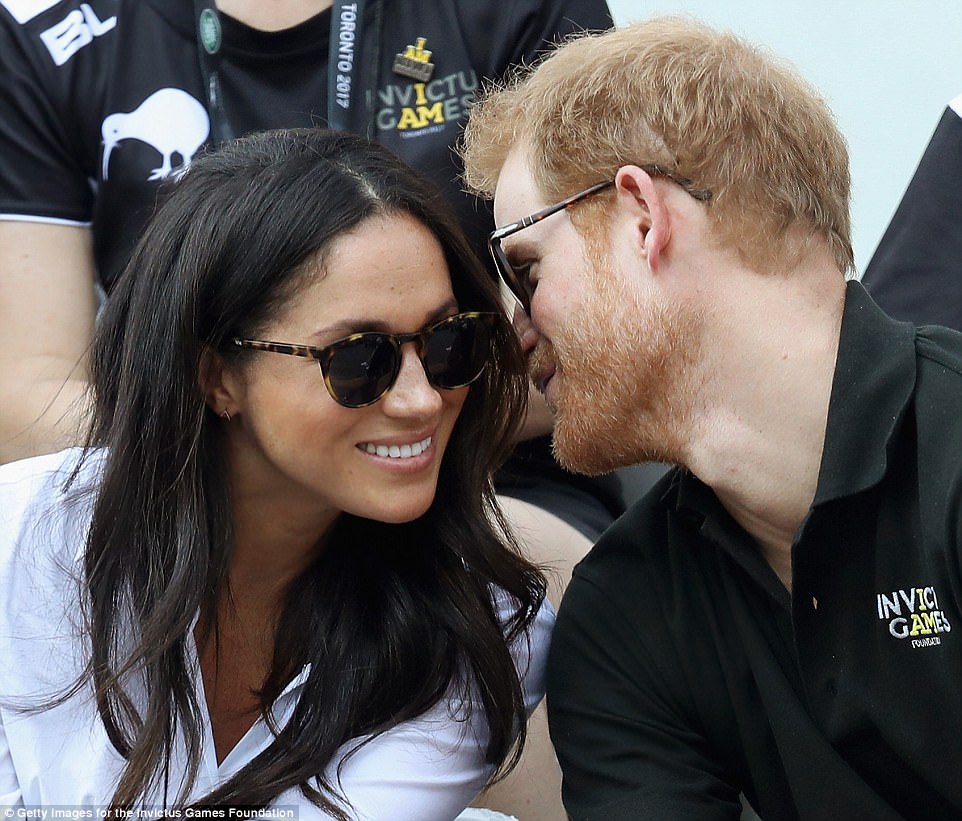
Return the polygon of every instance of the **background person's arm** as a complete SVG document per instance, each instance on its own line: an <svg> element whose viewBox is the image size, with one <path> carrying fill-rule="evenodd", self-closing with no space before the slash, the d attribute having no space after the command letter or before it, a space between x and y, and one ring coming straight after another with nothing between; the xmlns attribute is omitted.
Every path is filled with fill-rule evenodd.
<svg viewBox="0 0 962 821"><path fill-rule="evenodd" d="M87 354L96 315L93 257L90 230L84 227L25 221L0 221L0 463L56 450L79 442L86 416Z"/></svg>

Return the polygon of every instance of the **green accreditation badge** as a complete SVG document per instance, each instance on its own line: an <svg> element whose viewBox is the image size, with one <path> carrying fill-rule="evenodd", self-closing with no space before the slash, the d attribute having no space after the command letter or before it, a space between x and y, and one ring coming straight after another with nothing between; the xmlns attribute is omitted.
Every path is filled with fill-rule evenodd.
<svg viewBox="0 0 962 821"><path fill-rule="evenodd" d="M200 14L199 23L199 34L201 43L203 47L208 54L213 55L217 53L221 44L221 26L217 15L215 11L209 8L205 8Z"/></svg>

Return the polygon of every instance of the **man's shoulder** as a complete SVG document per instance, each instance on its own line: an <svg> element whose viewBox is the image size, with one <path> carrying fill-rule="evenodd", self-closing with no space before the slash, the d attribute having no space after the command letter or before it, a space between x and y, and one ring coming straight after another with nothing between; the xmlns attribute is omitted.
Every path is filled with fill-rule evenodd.
<svg viewBox="0 0 962 821"><path fill-rule="evenodd" d="M935 442L936 454L940 451L946 456L950 467L958 465L958 460L951 457L962 444L962 332L939 326L920 326L916 332L916 361L917 365L915 407L918 424L928 431L928 436L922 435L921 442Z"/></svg>
<svg viewBox="0 0 962 821"><path fill-rule="evenodd" d="M916 353L923 362L931 362L953 373L958 376L962 377L962 332L942 326L930 325L918 327L916 334Z"/></svg>
<svg viewBox="0 0 962 821"><path fill-rule="evenodd" d="M594 546L576 567L575 576L588 580L597 585L617 587L629 583L630 576L643 569L646 574L667 574L669 570L666 550L671 528L669 512L672 508L677 478L675 471L670 471L657 481L653 487L632 505L605 531Z"/></svg>
<svg viewBox="0 0 962 821"><path fill-rule="evenodd" d="M925 469L919 471L918 480L921 486L921 498L928 499L935 506L927 508L927 517L939 516L955 510L962 487L962 461L958 457L962 444L962 332L938 326L920 326L916 333L916 354L917 370L914 402L916 458Z"/></svg>

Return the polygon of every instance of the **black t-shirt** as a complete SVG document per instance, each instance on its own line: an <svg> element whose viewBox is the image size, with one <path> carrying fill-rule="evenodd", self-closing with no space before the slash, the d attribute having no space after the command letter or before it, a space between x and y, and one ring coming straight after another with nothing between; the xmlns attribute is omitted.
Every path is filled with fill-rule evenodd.
<svg viewBox="0 0 962 821"><path fill-rule="evenodd" d="M575 572L560 611L549 657L548 700L551 732L564 772L564 799L571 818L609 821L738 819L742 792L764 819L946 819L962 817L962 566L962 334L940 328L917 328L886 317L857 282L849 283L817 495L793 543L793 592L789 594L747 533L730 517L710 488L691 475L676 469L611 527Z"/></svg>
<svg viewBox="0 0 962 821"><path fill-rule="evenodd" d="M163 181L175 175L211 141L212 110L208 106L192 3L185 0L0 0L0 219L24 219L92 225L95 259L101 281L108 293L156 204ZM489 3L471 0L368 0L349 45L358 69L345 126L376 139L433 180L454 209L478 252L486 255L486 237L493 228L489 205L463 192L455 146L475 93L486 79L500 77L510 66L534 61L552 43L574 31L604 29L612 24L605 0L515 0ZM287 30L263 33L221 14L222 42L216 65L225 115L235 135L270 128L328 124L328 76L332 9ZM552 459L547 436L526 444L499 479L499 491L540 504L593 538L624 508L617 477L588 480L565 473ZM414 78L395 70L398 57L413 52L428 73Z"/></svg>
<svg viewBox="0 0 962 821"><path fill-rule="evenodd" d="M182 0L34 0L0 0L0 216L92 223L100 278L109 291L154 204L161 181L175 173L209 142L210 124L192 3ZM576 30L610 28L611 19L604 0L521 0L485 4L474 0L368 0L354 39L353 56L360 68L346 125L376 139L436 182L461 218L479 250L492 226L485 205L463 192L454 150L471 102L483 80L500 76L512 65L533 61L553 42ZM288 30L263 33L221 14L223 34L218 66L225 112L235 134L268 128L325 125L328 121L328 60L332 11L328 10ZM422 81L396 72L397 55L419 46L431 76Z"/></svg>

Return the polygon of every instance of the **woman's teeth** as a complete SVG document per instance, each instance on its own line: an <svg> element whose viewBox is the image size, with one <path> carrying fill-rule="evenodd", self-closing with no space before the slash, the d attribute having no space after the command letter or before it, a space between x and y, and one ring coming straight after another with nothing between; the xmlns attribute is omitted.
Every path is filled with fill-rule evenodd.
<svg viewBox="0 0 962 821"><path fill-rule="evenodd" d="M368 454L397 459L414 457L419 455L429 448L432 441L432 437L428 437L421 441L410 444L398 445L375 445L371 443L365 443L362 447Z"/></svg>

